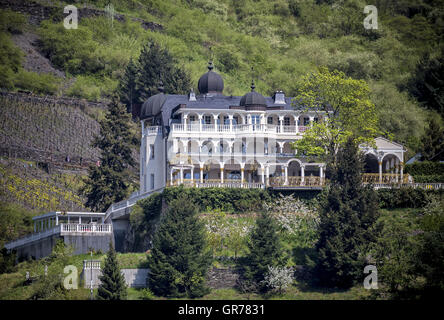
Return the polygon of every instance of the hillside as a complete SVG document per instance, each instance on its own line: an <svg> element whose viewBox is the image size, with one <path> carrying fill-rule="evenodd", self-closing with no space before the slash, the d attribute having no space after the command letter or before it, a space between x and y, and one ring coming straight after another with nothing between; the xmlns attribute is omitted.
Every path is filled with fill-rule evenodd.
<svg viewBox="0 0 444 320"><path fill-rule="evenodd" d="M194 85L204 71L208 60L212 57L216 68L224 77L225 94L242 95L249 90L250 78L255 76L258 91L269 96L275 89L282 89L290 96L294 94L301 76L321 66L341 70L351 77L367 81L372 89L372 97L380 116L380 127L389 136L406 145L411 155L417 152L426 117L436 115L433 103L419 99L414 85L422 76L418 69L434 59L440 58L444 25L443 21L444 1L377 1L378 15L378 30L365 30L362 26L365 2L360 0L346 1L282 0L275 1L191 0L162 1L158 0L133 0L111 1L115 11L114 19L110 19L104 8L109 1L82 1L79 7L81 19L77 31L63 29L61 9L68 2L39 0L14 2L2 0L1 5L26 14L26 22L15 17L13 30L21 30L33 39L34 49L47 58L52 66L65 74L66 78L51 75L55 72L41 72L42 86L36 89L38 81L26 81L31 75L27 73L19 77L11 87L28 89L96 100L107 99L116 88L130 58L137 59L143 45L152 40L167 48L180 65L188 71ZM15 43L20 45L20 38L14 35ZM27 61L23 66L33 72Z"/></svg>

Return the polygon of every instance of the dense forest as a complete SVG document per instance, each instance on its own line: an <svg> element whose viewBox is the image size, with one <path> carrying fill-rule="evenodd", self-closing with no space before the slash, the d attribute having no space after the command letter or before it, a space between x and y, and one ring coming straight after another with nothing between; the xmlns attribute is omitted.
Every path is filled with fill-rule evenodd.
<svg viewBox="0 0 444 320"><path fill-rule="evenodd" d="M216 70L224 76L225 94L242 95L249 90L250 78L255 77L258 92L270 96L274 90L281 89L289 96L293 96L298 88L300 78L322 66L341 71L352 78L365 80L371 88L371 95L380 117L380 128L388 136L406 145L412 155L420 149L420 141L426 127L426 119L443 113L443 57L444 1L389 0L375 2L378 15L378 29L366 30L363 25L366 2L359 0L344 1L324 0L279 0L275 1L257 0L119 0L76 1L79 8L89 7L104 10L106 14L100 17L81 19L77 30L68 30L56 19L48 19L37 26L27 24L25 17L5 10L1 12L2 85L8 89L26 89L36 92L68 95L93 100L108 99L116 89L130 60L137 60L143 46L151 40L169 51L178 66L186 70L195 86L209 59L213 59ZM49 59L53 66L66 74L65 79L49 74L28 72L21 67L23 55L10 39L21 32L38 34L39 50ZM141 20L161 24L161 30L152 31L143 27ZM62 7L67 4L62 1L36 0L43 5L56 5ZM112 19L114 12L130 18L123 21Z"/></svg>

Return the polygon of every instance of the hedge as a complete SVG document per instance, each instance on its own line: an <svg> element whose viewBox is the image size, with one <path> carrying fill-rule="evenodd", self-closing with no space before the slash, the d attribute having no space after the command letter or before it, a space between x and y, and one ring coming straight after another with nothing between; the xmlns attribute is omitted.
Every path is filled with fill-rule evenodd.
<svg viewBox="0 0 444 320"><path fill-rule="evenodd" d="M414 181L417 183L444 183L444 174L440 174L442 175L415 175L414 177Z"/></svg>
<svg viewBox="0 0 444 320"><path fill-rule="evenodd" d="M174 187L165 188L163 192L164 198L167 204L173 199L177 198L179 194L187 194L199 207L202 211L209 210L219 209L223 211L233 213L256 212L261 210L263 203L268 201L271 199L269 194L266 190L260 189L216 188L186 188L182 186Z"/></svg>
<svg viewBox="0 0 444 320"><path fill-rule="evenodd" d="M444 194L444 189L436 190L428 190L424 189L407 187L408 188L390 189L383 189L377 190L381 208L389 209L402 208L419 208L423 207L428 203L428 199L430 195L438 195L442 197Z"/></svg>
<svg viewBox="0 0 444 320"><path fill-rule="evenodd" d="M416 162L412 164L407 164L405 167L405 173L412 175L415 179L416 182L417 176L443 176L444 174L444 163L436 162L424 161L426 162Z"/></svg>

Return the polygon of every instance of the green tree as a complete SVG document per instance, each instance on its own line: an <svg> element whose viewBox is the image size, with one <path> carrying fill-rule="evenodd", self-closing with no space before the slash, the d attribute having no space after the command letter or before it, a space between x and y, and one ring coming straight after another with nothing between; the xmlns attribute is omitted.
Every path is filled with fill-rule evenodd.
<svg viewBox="0 0 444 320"><path fill-rule="evenodd" d="M422 137L423 145L422 143L421 153L423 160L430 161L438 161L444 159L444 130L441 129L439 124L435 117L432 117L428 123L428 127L425 132L424 136Z"/></svg>
<svg viewBox="0 0 444 320"><path fill-rule="evenodd" d="M202 221L198 219L196 206L187 196L179 196L178 198L171 201L168 208L164 214L153 240L153 246L149 260L149 287L156 295L180 297L197 297L202 296L208 292L205 283L206 274L211 262L211 254L207 247L204 225Z"/></svg>
<svg viewBox="0 0 444 320"><path fill-rule="evenodd" d="M423 232L419 234L419 246L418 255L415 260L417 266L417 270L420 276L425 278L425 282L422 288L421 298L435 298L441 295L444 290L444 275L442 271L444 268L444 199L432 198L429 203L423 210L423 216L421 220L421 228Z"/></svg>
<svg viewBox="0 0 444 320"><path fill-rule="evenodd" d="M435 58L430 58L428 55L419 62L412 78L407 85L409 92L418 99L418 101L428 107L437 111L442 115L444 115L444 48L439 56Z"/></svg>
<svg viewBox="0 0 444 320"><path fill-rule="evenodd" d="M245 257L244 268L244 278L248 281L253 281L261 291L265 291L268 288L262 283L268 271L268 267L285 266L288 259L279 236L279 227L277 223L270 213L264 211L256 221L256 224L251 233L251 237L248 243L249 254Z"/></svg>
<svg viewBox="0 0 444 320"><path fill-rule="evenodd" d="M118 91L119 97L121 102L126 105L127 111L131 113L133 109L133 105L138 102L138 96L139 92L136 87L137 74L138 70L136 63L133 62L132 58L131 58L126 68L123 76L119 82Z"/></svg>
<svg viewBox="0 0 444 320"><path fill-rule="evenodd" d="M160 81L162 81L165 88L165 92L172 94L185 94L192 88L191 79L185 70L176 66L176 62L167 50L161 47L152 41L143 47L138 61L139 71L137 77L137 89L139 92L139 102L142 103L149 97L159 92L157 88Z"/></svg>
<svg viewBox="0 0 444 320"><path fill-rule="evenodd" d="M356 80L345 76L344 72L334 71L330 72L327 68L322 67L316 72L304 76L298 85L297 93L293 102L296 107L304 106L307 112L317 115L319 119L328 112L329 116L313 124L313 127L304 132L303 138L295 142L293 146L300 152L309 156L318 156L334 162L334 157L340 146L344 144L350 136L360 143L364 142L371 143L378 133L378 120L374 105L369 98L370 90L365 80Z"/></svg>
<svg viewBox="0 0 444 320"><path fill-rule="evenodd" d="M131 180L130 167L134 166L135 162L132 156L132 147L137 144L137 140L130 128L130 116L126 111L124 104L119 103L118 98L114 96L112 102L109 104L107 113L104 120L100 121L100 134L95 139L93 143L93 147L97 147L101 150L100 162L100 166L90 166L89 173L82 191L87 197L86 205L94 210L104 211L114 202L122 201L127 195Z"/></svg>
<svg viewBox="0 0 444 320"><path fill-rule="evenodd" d="M352 286L354 282L362 278L363 269L365 265L365 255L371 244L375 242L379 231L376 221L379 215L377 197L372 187L363 187L362 180L363 158L354 139L350 137L344 146L340 148L337 157L338 166L332 172L331 183L325 198L321 203L319 231L319 240L316 246L318 257L315 272L320 283L326 286L346 288Z"/></svg>
<svg viewBox="0 0 444 320"><path fill-rule="evenodd" d="M125 300L127 297L127 291L124 277L119 267L115 250L111 243L110 244L109 249L102 272L102 275L98 278L101 282L98 288L97 299L102 300Z"/></svg>

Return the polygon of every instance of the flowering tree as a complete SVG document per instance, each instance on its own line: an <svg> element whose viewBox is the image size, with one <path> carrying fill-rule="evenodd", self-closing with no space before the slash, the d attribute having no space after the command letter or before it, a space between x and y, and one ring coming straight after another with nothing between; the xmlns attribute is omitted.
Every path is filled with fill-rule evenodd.
<svg viewBox="0 0 444 320"><path fill-rule="evenodd" d="M270 292L274 293L281 294L288 288L288 286L292 284L293 280L293 270L288 267L283 267L275 266L277 267L268 266L268 270L262 282L268 288Z"/></svg>
<svg viewBox="0 0 444 320"><path fill-rule="evenodd" d="M283 234L288 236L297 243L298 247L309 247L313 246L317 238L317 229L320 221L319 216L316 212L310 209L300 200L291 195L285 196L281 195L278 199L273 202L264 205L265 209L274 217L280 227Z"/></svg>

